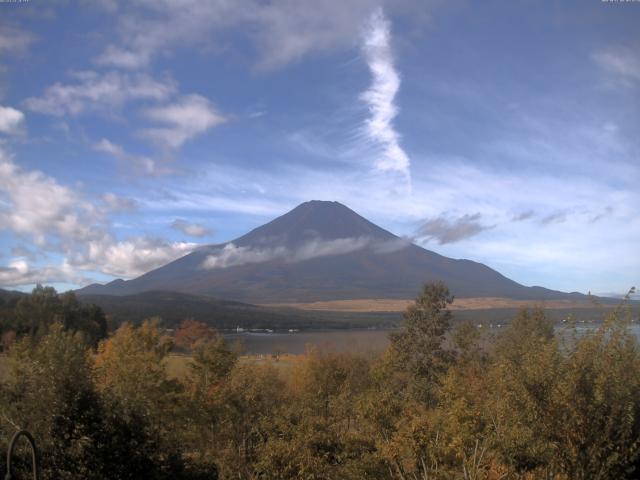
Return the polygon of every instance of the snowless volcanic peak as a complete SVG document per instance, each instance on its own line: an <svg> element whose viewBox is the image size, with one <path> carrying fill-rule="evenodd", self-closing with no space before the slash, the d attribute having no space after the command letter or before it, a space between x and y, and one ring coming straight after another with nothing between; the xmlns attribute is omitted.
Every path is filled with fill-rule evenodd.
<svg viewBox="0 0 640 480"><path fill-rule="evenodd" d="M266 244L276 244L289 246L303 244L314 238L329 240L364 237L381 241L399 238L374 224L339 202L314 200L300 204L289 212L231 242L239 246Z"/></svg>
<svg viewBox="0 0 640 480"><path fill-rule="evenodd" d="M83 294L129 295L154 290L172 291L254 303L279 303L350 299L406 299L415 297L426 281L443 280L457 297L496 297L533 300L567 298L572 295L537 287L526 287L511 280L485 265L469 260L448 258L413 244L374 224L339 202L313 200L303 203L287 213L251 231L245 235L224 244L206 246L166 265L129 281L115 281L105 285L92 285L77 292Z"/></svg>

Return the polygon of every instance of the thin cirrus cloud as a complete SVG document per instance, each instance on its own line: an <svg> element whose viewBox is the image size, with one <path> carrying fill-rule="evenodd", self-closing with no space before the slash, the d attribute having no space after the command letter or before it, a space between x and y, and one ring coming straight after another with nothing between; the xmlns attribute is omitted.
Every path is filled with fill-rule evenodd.
<svg viewBox="0 0 640 480"><path fill-rule="evenodd" d="M35 39L32 33L7 25L0 25L0 53L16 54L23 53Z"/></svg>
<svg viewBox="0 0 640 480"><path fill-rule="evenodd" d="M114 143L104 137L100 141L93 145L94 150L107 153L114 157L121 162L125 170L130 172L141 173L147 175L156 176L167 175L173 173L172 169L147 156L132 154L124 150L122 146Z"/></svg>
<svg viewBox="0 0 640 480"><path fill-rule="evenodd" d="M378 7L369 19L364 30L362 48L363 53L372 76L372 82L369 88L361 94L361 98L366 104L370 114L365 123L364 130L365 138L379 151L374 166L381 171L398 171L410 179L410 159L400 145L400 136L393 126L393 119L398 115L398 108L394 100L400 86L400 78L394 66L394 60L391 48L391 36L390 25L382 9Z"/></svg>
<svg viewBox="0 0 640 480"><path fill-rule="evenodd" d="M186 235L197 237L202 237L212 234L211 230L201 224L189 222L183 219L175 219L171 225L172 228L181 232Z"/></svg>
<svg viewBox="0 0 640 480"><path fill-rule="evenodd" d="M169 2L123 2L108 10L107 14L117 15L117 34L113 43L109 44L95 59L96 64L125 69L144 69L160 54L170 55L175 49L201 47L216 52L216 48L233 29L247 36L247 40L254 45L256 53L255 68L261 71L272 71L299 60L311 53L325 52L352 45L355 39L358 25L371 9L380 2L376 0L359 0L348 2L337 0L327 0L320 2L312 0L300 0L292 2L263 2L259 0L237 0L233 2L205 2L189 0L180 0Z"/></svg>
<svg viewBox="0 0 640 480"><path fill-rule="evenodd" d="M640 57L637 52L639 49L626 46L614 46L609 48L598 51L594 53L593 58L600 67L612 74L616 76L619 80L628 85L633 83L640 82Z"/></svg>
<svg viewBox="0 0 640 480"><path fill-rule="evenodd" d="M484 231L492 229L494 226L485 225L480 222L481 218L481 214L477 213L472 215L468 214L455 219L449 219L443 216L431 219L425 222L417 231L416 238L428 241L435 240L441 245L458 242L480 234Z"/></svg>

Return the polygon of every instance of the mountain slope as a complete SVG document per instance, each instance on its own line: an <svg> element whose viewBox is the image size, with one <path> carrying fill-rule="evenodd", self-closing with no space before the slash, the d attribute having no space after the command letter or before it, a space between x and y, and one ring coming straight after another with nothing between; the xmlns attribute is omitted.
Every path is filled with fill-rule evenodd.
<svg viewBox="0 0 640 480"><path fill-rule="evenodd" d="M451 259L414 245L377 226L340 203L335 202L311 201L302 204L286 214L226 244L206 246L166 265L130 281L117 280L104 286L94 284L79 290L78 294L128 295L153 290L174 291L256 303L274 303L365 298L414 298L425 281L440 280L445 282L457 297L500 297L529 300L567 298L580 295L558 292L538 287L526 287L511 280L485 265L473 261Z"/></svg>
<svg viewBox="0 0 640 480"><path fill-rule="evenodd" d="M308 312L295 309L262 307L244 303L220 300L209 297L173 292L151 291L132 295L119 296L105 295L84 295L80 297L82 302L95 304L101 307L110 317L113 327L125 321L137 323L154 316L160 316L165 327L177 327L184 319L189 318L206 323L219 329L252 328L273 328L277 329L300 328L360 328L372 326L388 326L397 320L397 315L383 314L365 314L337 315L330 312Z"/></svg>

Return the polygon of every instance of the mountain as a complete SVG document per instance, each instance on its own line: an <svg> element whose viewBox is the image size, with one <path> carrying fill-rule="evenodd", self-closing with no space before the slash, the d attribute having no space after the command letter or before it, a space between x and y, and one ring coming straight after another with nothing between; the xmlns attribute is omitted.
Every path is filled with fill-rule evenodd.
<svg viewBox="0 0 640 480"><path fill-rule="evenodd" d="M0 289L0 305L16 303L20 298L27 295L23 292L12 290Z"/></svg>
<svg viewBox="0 0 640 480"><path fill-rule="evenodd" d="M77 291L78 295L129 295L155 290L180 292L254 303L278 303L365 298L414 298L426 281L443 280L456 297L500 297L529 300L583 298L580 294L570 294L537 287L523 286L483 264L468 260L448 258L413 244L379 227L338 202L310 201L228 243L202 247L181 258L132 280L116 280L105 285L93 284Z"/></svg>

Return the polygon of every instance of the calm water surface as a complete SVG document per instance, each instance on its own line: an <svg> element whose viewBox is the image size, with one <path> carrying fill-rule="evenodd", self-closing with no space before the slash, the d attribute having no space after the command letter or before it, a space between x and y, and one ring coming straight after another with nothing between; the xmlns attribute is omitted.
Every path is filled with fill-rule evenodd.
<svg viewBox="0 0 640 480"><path fill-rule="evenodd" d="M311 331L260 333L247 332L223 334L229 342L241 342L247 354L266 355L276 353L303 354L308 347L314 346L339 352L352 352L356 353L381 352L389 343L389 330L331 330L327 331ZM576 329L579 335L587 334L597 328L597 324L580 324ZM640 324L635 323L630 327L632 332L640 339ZM492 328L484 327L491 333L498 334L504 327L493 326ZM558 326L558 330L562 331L562 326Z"/></svg>

